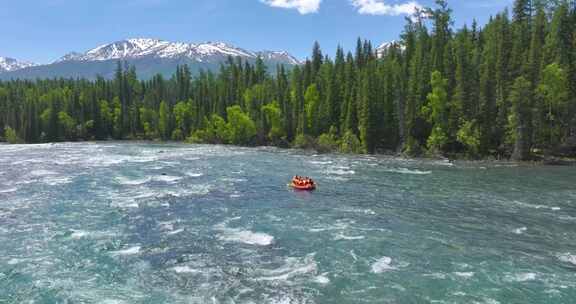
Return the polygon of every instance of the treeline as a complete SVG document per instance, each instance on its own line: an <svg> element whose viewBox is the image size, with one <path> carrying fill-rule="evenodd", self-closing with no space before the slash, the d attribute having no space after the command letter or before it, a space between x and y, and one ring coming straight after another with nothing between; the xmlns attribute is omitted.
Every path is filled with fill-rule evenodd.
<svg viewBox="0 0 576 304"><path fill-rule="evenodd" d="M456 154L478 157L492 156L525 159L541 154L567 152L576 139L576 8L572 1L515 0L512 13L505 11L495 16L482 28L475 22L454 31L451 12L445 0L436 0L436 7L420 11L408 19L400 41L378 52L370 42L359 40L354 53L338 48L334 58L325 56L316 43L311 57L305 64L288 69L280 65L271 76L260 59L253 65L230 58L217 73L205 72L193 77L186 66L179 67L171 79L164 79L159 75L147 81L138 81L135 69L119 63L115 78L111 80L49 80L0 82L0 136L11 142L43 142L116 139L154 139L226 144L296 146L355 153L374 153L384 151L401 151L409 155L436 154Z"/></svg>

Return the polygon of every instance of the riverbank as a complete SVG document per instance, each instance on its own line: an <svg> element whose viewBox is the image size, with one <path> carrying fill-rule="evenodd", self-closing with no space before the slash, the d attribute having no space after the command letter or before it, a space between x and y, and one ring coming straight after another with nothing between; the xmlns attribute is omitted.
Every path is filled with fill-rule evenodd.
<svg viewBox="0 0 576 304"><path fill-rule="evenodd" d="M576 157L536 156L533 160L527 161L515 161L508 158L497 158L492 156L488 156L479 158L473 158L463 154L451 154L450 156L432 155L427 155L411 156L407 154L390 151L379 151L375 154L355 153L345 153L337 150L319 149L316 147L292 147L288 145L277 146L273 145L249 146L201 143L191 143L184 141L170 141L152 140L134 139L132 140L120 140L82 141L68 142L71 143L147 143L162 145L163 144L175 144L192 145L196 144L207 145L221 145L231 147L251 147L256 148L260 147L269 148L276 148L284 150L290 150L301 151L310 154L356 155L368 155L399 158L397 159L430 160L443 161L449 163L457 161L474 162L480 163L484 162L509 164L513 163L527 165L565 166L576 166ZM0 145L12 145L9 143L0 141ZM51 143L41 143L44 144L49 144L68 143L66 142L55 142ZM28 143L17 143L23 145L36 145Z"/></svg>

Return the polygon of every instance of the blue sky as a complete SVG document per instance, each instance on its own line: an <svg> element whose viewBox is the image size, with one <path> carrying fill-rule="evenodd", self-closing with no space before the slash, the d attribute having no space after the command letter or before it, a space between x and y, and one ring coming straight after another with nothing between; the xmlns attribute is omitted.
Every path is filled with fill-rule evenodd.
<svg viewBox="0 0 576 304"><path fill-rule="evenodd" d="M338 44L353 50L357 36L369 39L376 44L397 39L404 25L404 15L415 6L431 6L434 0L205 0L4 0L0 12L0 55L40 63L49 63L72 51L85 51L99 45L127 38L143 37L188 42L223 41L251 50L285 50L302 59L309 55L313 41L319 41L324 51L332 55ZM459 26L476 18L482 24L491 16L509 6L512 0L451 0L450 5L454 12L455 25Z"/></svg>

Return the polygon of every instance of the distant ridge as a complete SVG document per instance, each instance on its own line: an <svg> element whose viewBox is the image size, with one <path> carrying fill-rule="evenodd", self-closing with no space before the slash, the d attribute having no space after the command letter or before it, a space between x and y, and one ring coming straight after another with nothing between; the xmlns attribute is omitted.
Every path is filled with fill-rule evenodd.
<svg viewBox="0 0 576 304"><path fill-rule="evenodd" d="M287 52L283 51L250 51L221 42L208 42L199 44L167 41L158 39L142 38L133 38L102 45L82 53L74 52L67 54L51 64L41 65L19 62L11 59L0 57L0 79L27 79L60 77L69 78L80 78L95 79L98 75L107 78L113 77L117 62L121 60L135 66L139 77L144 79L160 74L169 77L175 71L177 66L185 64L189 65L193 74L203 70L215 70L230 57L239 58L245 61L254 62L259 56L268 67L273 69L279 64L290 66L301 64L298 60Z"/></svg>
<svg viewBox="0 0 576 304"><path fill-rule="evenodd" d="M31 67L36 65L34 63L19 61L15 59L6 57L0 57L0 73L7 72L15 71L26 68Z"/></svg>

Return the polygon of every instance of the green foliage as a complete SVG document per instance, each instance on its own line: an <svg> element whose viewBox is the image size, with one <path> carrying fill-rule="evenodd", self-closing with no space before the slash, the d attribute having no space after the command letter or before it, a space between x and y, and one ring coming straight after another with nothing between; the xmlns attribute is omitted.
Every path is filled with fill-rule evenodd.
<svg viewBox="0 0 576 304"><path fill-rule="evenodd" d="M5 137L7 142L11 144L19 144L23 142L19 137L14 129L8 126L6 126L4 130L5 132Z"/></svg>
<svg viewBox="0 0 576 304"><path fill-rule="evenodd" d="M226 126L226 133L229 139L228 142L232 144L239 145L250 145L257 133L256 126L252 120L240 107L236 105L237 106L228 107L226 111L227 111L228 122Z"/></svg>
<svg viewBox="0 0 576 304"><path fill-rule="evenodd" d="M144 134L144 139L154 139L158 137L157 133L158 117L155 111L144 107L140 108L140 117L143 128Z"/></svg>
<svg viewBox="0 0 576 304"><path fill-rule="evenodd" d="M562 116L568 101L569 95L569 90L567 73L556 63L554 63L549 65L543 70L541 82L537 89L538 93L544 101L547 109L548 110L547 117L551 122Z"/></svg>
<svg viewBox="0 0 576 304"><path fill-rule="evenodd" d="M316 142L313 137L303 134L298 134L295 139L293 143L293 147L295 148L302 149L314 149L316 145Z"/></svg>
<svg viewBox="0 0 576 304"><path fill-rule="evenodd" d="M333 152L338 150L340 145L340 143L337 137L337 131L335 127L333 127L335 126L331 127L329 133L325 133L320 136L317 141L316 150L321 153Z"/></svg>
<svg viewBox="0 0 576 304"><path fill-rule="evenodd" d="M170 138L170 110L167 103L163 100L160 104L159 115L158 125L158 129L161 139L165 140Z"/></svg>
<svg viewBox="0 0 576 304"><path fill-rule="evenodd" d="M192 121L192 117L191 108L189 104L181 101L174 106L173 111L173 115L175 122L176 129L173 132L172 140L182 140L184 134L189 134ZM177 136L173 136L176 134Z"/></svg>
<svg viewBox="0 0 576 304"><path fill-rule="evenodd" d="M216 114L212 114L211 119L205 119L205 123L206 127L204 130L198 130L193 134L192 139L196 138L200 140L205 143L218 144L227 144L230 137L229 131L225 120L220 116Z"/></svg>
<svg viewBox="0 0 576 304"><path fill-rule="evenodd" d="M531 137L528 133L528 127L532 94L530 81L521 76L515 80L511 89L510 98L512 105L512 110L509 118L508 135L508 142L514 144L512 157L517 160L528 160L531 146L530 141Z"/></svg>
<svg viewBox="0 0 576 304"><path fill-rule="evenodd" d="M172 133L171 138L172 140L177 141L181 141L185 139L184 133L179 129L175 129Z"/></svg>
<svg viewBox="0 0 576 304"><path fill-rule="evenodd" d="M113 137L117 139L121 139L122 137L123 132L122 117L123 115L120 100L118 97L115 97L113 101L110 117L112 122Z"/></svg>
<svg viewBox="0 0 576 304"><path fill-rule="evenodd" d="M347 131L342 137L341 141L340 142L340 152L350 154L362 153L363 148L361 143L357 136L352 132L351 131Z"/></svg>
<svg viewBox="0 0 576 304"><path fill-rule="evenodd" d="M58 121L59 125L62 130L61 132L66 140L71 140L75 139L76 131L76 123L74 119L67 113L63 111L62 111L58 113Z"/></svg>
<svg viewBox="0 0 576 304"><path fill-rule="evenodd" d="M318 129L318 115L320 103L320 95L316 84L313 84L308 87L304 96L305 107L307 126L307 130L305 133L313 136L317 135Z"/></svg>
<svg viewBox="0 0 576 304"><path fill-rule="evenodd" d="M481 147L481 132L477 125L476 121L469 121L464 123L460 129L457 134L457 140L461 143L467 148L468 152L471 156L475 156L479 155Z"/></svg>
<svg viewBox="0 0 576 304"><path fill-rule="evenodd" d="M430 152L434 153L438 153L442 152L443 148L448 142L448 137L444 129L440 126L435 126L432 130L431 134L428 138L427 145L430 150Z"/></svg>
<svg viewBox="0 0 576 304"><path fill-rule="evenodd" d="M431 82L432 92L427 95L428 104L422 108L422 113L426 120L433 125L432 131L427 141L428 148L434 153L441 152L446 144L448 143L449 139L447 132L447 110L448 96L447 89L448 81L442 77L441 73L437 71L432 73Z"/></svg>
<svg viewBox="0 0 576 304"><path fill-rule="evenodd" d="M269 142L276 143L286 136L286 133L284 129L284 122L282 118L282 114L278 102L275 102L267 104L262 107L262 111L264 114L267 126L269 130L267 135Z"/></svg>
<svg viewBox="0 0 576 304"><path fill-rule="evenodd" d="M437 71L432 73L431 80L432 92L428 94L427 99L429 103L422 108L422 113L423 115L429 123L442 125L445 124L445 115L447 103L447 97L448 95L446 89L448 82L446 79L443 79L441 73Z"/></svg>

